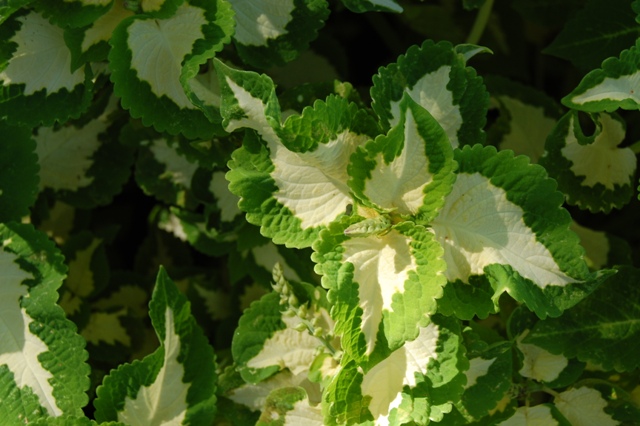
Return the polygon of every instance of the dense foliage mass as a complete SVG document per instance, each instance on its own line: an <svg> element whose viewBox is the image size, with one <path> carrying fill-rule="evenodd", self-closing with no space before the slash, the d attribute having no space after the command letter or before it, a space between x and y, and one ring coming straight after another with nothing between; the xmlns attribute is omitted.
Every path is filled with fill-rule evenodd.
<svg viewBox="0 0 640 426"><path fill-rule="evenodd" d="M0 423L10 425L256 425L640 425L640 245L637 158L640 146L640 0L433 0L0 0Z"/></svg>

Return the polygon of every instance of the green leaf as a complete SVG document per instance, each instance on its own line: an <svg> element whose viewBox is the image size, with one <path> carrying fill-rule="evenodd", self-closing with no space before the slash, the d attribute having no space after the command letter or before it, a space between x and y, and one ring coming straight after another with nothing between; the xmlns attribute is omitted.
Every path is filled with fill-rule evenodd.
<svg viewBox="0 0 640 426"><path fill-rule="evenodd" d="M589 136L585 135L581 127L577 111L570 111L559 122L547 141L545 155L540 162L548 171L550 176L558 181L558 189L564 193L569 203L592 212L610 212L612 208L620 208L631 200L634 192L634 178L637 165L636 154L629 148L619 148L618 146L625 138L626 124L617 114L599 113L590 114L596 127L595 132Z"/></svg>
<svg viewBox="0 0 640 426"><path fill-rule="evenodd" d="M255 426L294 426L302 424L312 426L324 426L323 417L319 406L310 406L306 391L302 387L279 388L271 392L267 398L265 403L265 407L259 420Z"/></svg>
<svg viewBox="0 0 640 426"><path fill-rule="evenodd" d="M353 12L360 13L376 11L379 12L392 12L399 13L403 11L403 8L398 4L396 0L341 0L345 7L346 7Z"/></svg>
<svg viewBox="0 0 640 426"><path fill-rule="evenodd" d="M70 238L65 244L64 252L69 270L59 302L60 306L64 309L67 316L71 317L78 313L82 305L90 296L94 296L105 288L109 280L109 270L103 240L93 235L86 230Z"/></svg>
<svg viewBox="0 0 640 426"><path fill-rule="evenodd" d="M83 27L91 24L108 11L117 0L36 0L31 3L33 7L53 24L62 27Z"/></svg>
<svg viewBox="0 0 640 426"><path fill-rule="evenodd" d="M29 215L29 207L35 202L38 191L38 173L39 169L35 152L36 145L31 136L29 129L9 125L5 121L0 121L0 133L3 139L0 145L0 169L2 173L0 177L0 222L19 221L24 216Z"/></svg>
<svg viewBox="0 0 640 426"><path fill-rule="evenodd" d="M181 149L176 138L168 138L159 135L150 140L144 140L141 144L136 164L135 177L138 184L146 194L151 195L163 202L191 209L197 204L192 189L192 180L198 168L197 162Z"/></svg>
<svg viewBox="0 0 640 426"><path fill-rule="evenodd" d="M380 69L378 74L373 77L373 85L371 89L372 107L377 114L384 129L394 127L400 119L400 102L405 92L417 103L426 109L443 128L454 148L462 144L484 143L485 135L482 129L485 125L488 102L488 95L481 78L477 76L474 69L466 66L463 55L458 54L450 43L445 41L437 43L427 40L420 46L411 46L405 55L400 56L397 62Z"/></svg>
<svg viewBox="0 0 640 426"><path fill-rule="evenodd" d="M182 4L185 0L142 0L140 3L140 9L142 13L150 15L158 19L170 18L177 10Z"/></svg>
<svg viewBox="0 0 640 426"><path fill-rule="evenodd" d="M504 290L517 300L525 304L543 318L547 315L558 316L565 309L573 305L595 288L597 284L589 274L577 236L568 229L571 221L569 214L562 208L563 196L555 190L555 182L548 178L542 167L530 164L525 156L514 157L511 151L496 152L495 148L476 146L455 151L455 158L459 166L457 180L442 209L431 225L437 241L443 246L447 269L444 276L451 282L458 280L467 283L471 276L486 274L495 292L494 303Z"/></svg>
<svg viewBox="0 0 640 426"><path fill-rule="evenodd" d="M363 397L361 387L363 380L363 375L361 370L354 361L347 357L343 357L343 361L337 374L324 391L324 395L323 399L326 406L323 410L325 413L325 424L329 426L348 424L373 424L365 422L374 420L368 408L370 398Z"/></svg>
<svg viewBox="0 0 640 426"><path fill-rule="evenodd" d="M55 417L41 418L32 423L30 421L29 425L42 426L113 426L127 426L122 423L118 422L103 422L99 423L94 420L90 419L86 417L81 417L61 416L59 417Z"/></svg>
<svg viewBox="0 0 640 426"><path fill-rule="evenodd" d="M253 129L266 141L270 143L277 143L279 139L277 132L281 127L281 109L275 91L275 87L270 77L253 72L237 70L226 65L218 60L213 60L219 81L221 96L221 112L223 119L222 125L228 133L240 128L248 128Z"/></svg>
<svg viewBox="0 0 640 426"><path fill-rule="evenodd" d="M262 69L274 66L280 66L295 59L300 53L308 48L309 43L317 37L317 32L323 25L329 14L328 4L326 0L272 0L268 2L252 2L240 0L230 0L235 13L236 29L234 36L235 45L241 58L248 64Z"/></svg>
<svg viewBox="0 0 640 426"><path fill-rule="evenodd" d="M197 250L211 256L220 256L228 252L234 247L234 239L237 237L233 231L227 232L219 231L211 226L205 215L171 207L169 210L163 209L159 211L157 218L159 228L170 233L182 241L187 242Z"/></svg>
<svg viewBox="0 0 640 426"><path fill-rule="evenodd" d="M6 423L15 424L28 422L42 416L82 415L82 407L89 401L85 392L89 387L89 368L86 362L85 341L77 334L75 325L65 318L64 311L56 304L58 291L66 272L62 256L49 239L31 226L11 222L6 224L0 224L0 239L2 246L0 253L0 275L2 279L2 322L0 328L0 397L0 414Z"/></svg>
<svg viewBox="0 0 640 426"><path fill-rule="evenodd" d="M237 72L217 62L223 95L222 106L223 122L228 132L240 127L248 127L257 131L261 137L252 132L247 132L242 147L235 151L229 164L230 172L226 175L231 192L240 197L239 207L247 213L246 217L250 223L261 226L261 233L279 244L300 248L310 246L321 230L347 210L347 206L353 203L347 181L347 167L351 154L375 134L377 127L364 111L342 98L330 95L325 102L315 101L313 108L306 108L301 116L291 116L282 127L280 120L280 109L271 80L255 73Z"/></svg>
<svg viewBox="0 0 640 426"><path fill-rule="evenodd" d="M238 369L244 380L250 383L257 383L262 381L282 370L287 369L295 376L308 371L317 353L316 349L323 344L321 340L313 336L306 330L298 331L295 327L302 323L300 318L296 316L291 317L280 312L279 293L269 293L261 298L259 302L254 302L241 318L232 343L232 353ZM299 298L301 301L310 300L309 295L302 293ZM310 312L315 312L317 308L309 308ZM299 290L304 291L302 286Z"/></svg>
<svg viewBox="0 0 640 426"><path fill-rule="evenodd" d="M137 15L124 19L117 27L110 40L112 48L108 58L115 93L121 97L122 106L129 111L134 118L142 118L144 125L173 134L181 133L190 138L208 138L222 131L216 123L210 121L203 111L190 100L184 90L193 91L193 79L197 76L199 68L229 41L233 26L231 6L226 2L216 1L195 0L181 5L172 17L158 21L149 15ZM216 99L204 99L214 103Z"/></svg>
<svg viewBox="0 0 640 426"><path fill-rule="evenodd" d="M463 59L465 63L475 56L480 53L486 53L493 54L493 51L487 47L474 44L464 43L466 44L459 44L454 47L455 52L459 54ZM483 2L486 0L481 0L479 1Z"/></svg>
<svg viewBox="0 0 640 426"><path fill-rule="evenodd" d="M485 318L492 314L497 312L497 306L493 303L494 290L486 276L470 275L468 282L457 280L448 283L444 288L444 294L438 301L438 312L447 315L454 315L460 319L469 320L474 317Z"/></svg>
<svg viewBox="0 0 640 426"><path fill-rule="evenodd" d="M535 344L555 354L562 354L569 358L576 357L583 362L590 362L606 370L629 371L637 369L640 361L634 354L638 352L638 338L640 319L640 308L638 304L637 286L633 285L640 279L640 270L627 266L619 268L617 273L608 279L586 299L559 317L538 322L523 342Z"/></svg>
<svg viewBox="0 0 640 426"><path fill-rule="evenodd" d="M215 414L217 377L214 353L205 336L191 315L189 303L168 276L162 267L157 278L149 309L149 314L161 345L157 350L143 359L122 365L105 377L103 383L97 390L97 398L94 402L96 420L100 422L109 421L118 421L131 425L145 425L172 422L179 424L208 425Z"/></svg>
<svg viewBox="0 0 640 426"><path fill-rule="evenodd" d="M562 103L570 108L590 112L598 112L603 111L612 112L619 108L630 110L640 109L640 93L638 93L637 81L640 74L640 40L636 40L636 44L629 49L621 51L619 58L611 57L603 61L600 69L594 69L584 76L579 85L568 95L562 99Z"/></svg>
<svg viewBox="0 0 640 426"><path fill-rule="evenodd" d="M29 128L41 124L49 126L56 121L64 122L71 117L78 117L89 105L92 95L92 75L88 66L71 72L71 54L64 41L64 30L50 23L37 12L15 14L0 27L0 114L13 124L23 124ZM39 64L50 64L44 70Z"/></svg>
<svg viewBox="0 0 640 426"><path fill-rule="evenodd" d="M571 223L571 230L579 236L581 245L584 247L585 251L586 260L591 270L598 270L616 265L627 264L631 264L631 248L626 240L607 232L597 231L584 227L574 221Z"/></svg>
<svg viewBox="0 0 640 426"><path fill-rule="evenodd" d="M3 0L0 4L0 25L4 22L14 13L31 2L33 0Z"/></svg>
<svg viewBox="0 0 640 426"><path fill-rule="evenodd" d="M537 425L560 426L569 426L574 425L574 423L570 423L565 420L556 407L551 404L540 404L532 407L528 406L522 406L517 409L514 414L505 421L500 423L501 426L533 426Z"/></svg>
<svg viewBox="0 0 640 426"><path fill-rule="evenodd" d="M470 356L469 363L469 368L465 373L467 379L458 409L467 416L475 419L479 419L487 415L497 407L499 403L507 394L512 384L513 367L512 344L508 342L499 342L492 345L477 355Z"/></svg>
<svg viewBox="0 0 640 426"><path fill-rule="evenodd" d="M131 336L127 330L123 325L123 319L126 320L127 310L123 308L118 311L112 312L92 312L87 323L82 329L81 334L87 342L95 346L102 344L113 346L117 344L128 347L132 346Z"/></svg>
<svg viewBox="0 0 640 426"><path fill-rule="evenodd" d="M562 114L560 106L551 98L544 93L535 89L498 76L489 76L484 79L491 94L492 106L498 109L500 115L488 132L488 141L500 149L512 149L516 155L528 155L533 163L537 163L544 152L546 139L553 129Z"/></svg>
<svg viewBox="0 0 640 426"><path fill-rule="evenodd" d="M385 134L357 149L350 162L348 170L350 176L349 185L353 192L365 205L404 216L413 216L423 223L428 223L443 205L445 197L451 190L455 177L454 170L456 166L450 143L441 127L427 111L411 99L408 95L404 95L400 105L400 122Z"/></svg>
<svg viewBox="0 0 640 426"><path fill-rule="evenodd" d="M130 168L133 162L133 150L120 144L117 133L108 117L117 107L117 98L111 97L106 108L100 116L85 123L60 127L39 127L34 136L40 169L40 191L51 189L57 198L76 207L89 208L110 203L115 195L119 193L130 175Z"/></svg>
<svg viewBox="0 0 640 426"><path fill-rule="evenodd" d="M554 398L554 404L571 425L592 424L596 424L606 426L612 426L621 424L612 418L605 410L607 403L598 390L584 386L570 389L561 393Z"/></svg>
<svg viewBox="0 0 640 426"><path fill-rule="evenodd" d="M636 39L640 34L640 28L637 24L630 2L626 0L615 0L605 3L598 0L588 0L584 8L567 21L560 33L556 38L543 52L569 60L577 67L582 70L590 70L598 67L603 60L611 56L618 55L622 50L635 43Z"/></svg>
<svg viewBox="0 0 640 426"><path fill-rule="evenodd" d="M377 364L364 370L352 368L353 363L344 365L326 391L327 412L331 417L324 420L329 424L333 424L334 416L340 425L345 419L347 424L353 424L370 418L378 424L391 424L398 425L413 421L417 424L424 425L428 424L430 418L435 421L439 411L450 411L450 401L458 399L462 392L465 379L462 371L467 369L468 365L463 353L458 325L456 321L442 316L434 316L430 324L421 328L416 338L406 343Z"/></svg>
<svg viewBox="0 0 640 426"><path fill-rule="evenodd" d="M135 13L125 7L124 2L120 1L113 1L108 11L86 26L79 28L69 28L65 30L65 40L71 52L71 57L72 71L90 62L99 62L107 60L110 48L109 41L115 29L122 20L133 15Z"/></svg>
<svg viewBox="0 0 640 426"><path fill-rule="evenodd" d="M547 387L555 389L568 386L576 382L585 369L585 363L579 361L574 358L570 359L561 354L554 354L539 346L525 341L538 320L537 316L522 306L513 311L508 321L508 333L514 345L516 358L515 369L522 377L542 383Z"/></svg>
<svg viewBox="0 0 640 426"><path fill-rule="evenodd" d="M344 229L362 218L352 217L333 224L321 234L320 239L314 246L313 260L317 263L316 272L322 275L322 285L329 290L329 300L334 304L331 313L336 323L336 333L342 337L343 348L350 357L363 364L369 361L373 364L401 346L405 341L415 339L419 327L428 324L428 315L435 312L437 299L442 295L442 286L446 283L442 272L445 266L441 258L442 252L430 233L422 226L407 222L394 225L387 234L360 238L350 238L344 234Z"/></svg>

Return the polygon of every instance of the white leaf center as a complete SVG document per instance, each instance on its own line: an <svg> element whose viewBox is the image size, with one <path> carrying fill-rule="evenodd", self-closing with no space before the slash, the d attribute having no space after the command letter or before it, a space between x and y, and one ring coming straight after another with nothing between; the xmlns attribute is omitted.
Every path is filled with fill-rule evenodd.
<svg viewBox="0 0 640 426"><path fill-rule="evenodd" d="M423 189L432 180L432 176L428 171L429 161L425 153L425 141L418 131L411 109L407 109L404 136L404 145L400 155L388 164L384 162L383 154L379 153L376 158L377 167L371 171L371 178L366 183L364 194L372 201L381 207L388 209L397 208L399 214L415 214L422 205L424 197Z"/></svg>
<svg viewBox="0 0 640 426"><path fill-rule="evenodd" d="M444 248L444 258L447 264L446 276L449 281L461 280L467 282L470 275L482 275L484 267L494 264L509 265L522 276L543 288L549 285L564 285L577 281L566 275L560 268L547 248L537 240L535 233L524 223L524 212L520 207L508 200L504 190L491 184L490 180L478 173L460 173L438 216L432 223L432 229L438 241Z"/></svg>
<svg viewBox="0 0 640 426"><path fill-rule="evenodd" d="M462 125L463 120L461 115L459 106L453 103L453 94L447 88L450 78L451 67L447 65L441 67L437 70L427 74L420 78L411 89L405 89L414 101L426 109L438 122L445 131L451 143L454 148L458 147L459 143L457 133ZM400 101L390 103L393 119L390 125L395 126L400 118Z"/></svg>
<svg viewBox="0 0 640 426"><path fill-rule="evenodd" d="M5 87L11 84L25 84L24 95L28 96L44 89L49 95L64 89L70 92L78 85L84 82L84 73L82 67L70 74L71 62L71 54L64 41L64 30L51 24L37 13L31 13L28 15L17 18L23 24L12 39L18 46L4 71L0 72L0 79Z"/></svg>
<svg viewBox="0 0 640 426"><path fill-rule="evenodd" d="M176 334L174 322L174 312L167 306L165 313L165 327L166 331L163 344L164 352L164 361L153 383L148 386L141 386L135 398L125 397L124 410L118 413L118 421L133 426L146 426L156 424L178 425L182 423L186 415L187 405L186 400L189 386L183 382L184 368L178 360L181 348L180 336Z"/></svg>
<svg viewBox="0 0 640 426"><path fill-rule="evenodd" d="M53 389L49 381L54 376L43 367L38 359L39 355L49 351L47 345L37 336L31 333L29 327L34 321L20 305L21 298L28 297L28 287L21 283L26 279L33 279L32 275L21 269L16 262L17 257L12 253L0 250L0 366L5 365L13 374L16 385L20 388L28 386L38 398L40 403L51 416L58 416L63 413L57 406L53 394Z"/></svg>
<svg viewBox="0 0 640 426"><path fill-rule="evenodd" d="M274 39L287 33L285 29L286 25L292 20L292 13L295 8L294 0L273 0L260 2L245 0L232 0L231 4L235 12L236 23L236 32L234 37L240 44L255 46L262 46L266 45L269 39Z"/></svg>
<svg viewBox="0 0 640 426"><path fill-rule="evenodd" d="M417 266L411 251L409 238L394 230L383 236L373 236L365 238L354 238L344 242L343 262L348 262L354 264L354 281L358 284L359 304L363 311L362 318L362 329L367 345L366 353L370 354L374 349L378 330L384 310L391 311L392 298L395 293L404 293L404 283L408 279L410 271L414 271Z"/></svg>
<svg viewBox="0 0 640 426"><path fill-rule="evenodd" d="M182 63L186 55L190 53L196 40L204 38L201 27L208 24L203 9L184 4L180 7L172 18L164 20L147 19L143 20L136 20L128 27L128 43L132 53L131 66L138 74L138 78L149 83L154 94L159 97L166 96L178 106L184 108L197 109L188 99L180 82Z"/></svg>

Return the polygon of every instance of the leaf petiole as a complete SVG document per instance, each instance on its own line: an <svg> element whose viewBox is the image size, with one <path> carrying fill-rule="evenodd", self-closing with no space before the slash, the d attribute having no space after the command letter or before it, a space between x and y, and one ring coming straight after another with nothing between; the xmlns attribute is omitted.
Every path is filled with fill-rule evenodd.
<svg viewBox="0 0 640 426"><path fill-rule="evenodd" d="M492 11L494 0L486 0L479 10L477 15L473 26L467 38L466 43L473 44L477 44L479 41L485 29Z"/></svg>

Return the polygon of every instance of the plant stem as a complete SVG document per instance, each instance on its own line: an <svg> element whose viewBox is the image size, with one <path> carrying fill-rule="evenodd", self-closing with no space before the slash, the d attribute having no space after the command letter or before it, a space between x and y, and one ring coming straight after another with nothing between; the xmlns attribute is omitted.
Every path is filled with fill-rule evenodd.
<svg viewBox="0 0 640 426"><path fill-rule="evenodd" d="M549 387L543 386L539 389L542 391L554 397L554 398L558 398L560 395L559 393Z"/></svg>
<svg viewBox="0 0 640 426"><path fill-rule="evenodd" d="M479 10L476 19L469 35L467 38L466 43L473 44L477 44L479 41L485 29L492 11L494 0L486 0Z"/></svg>

